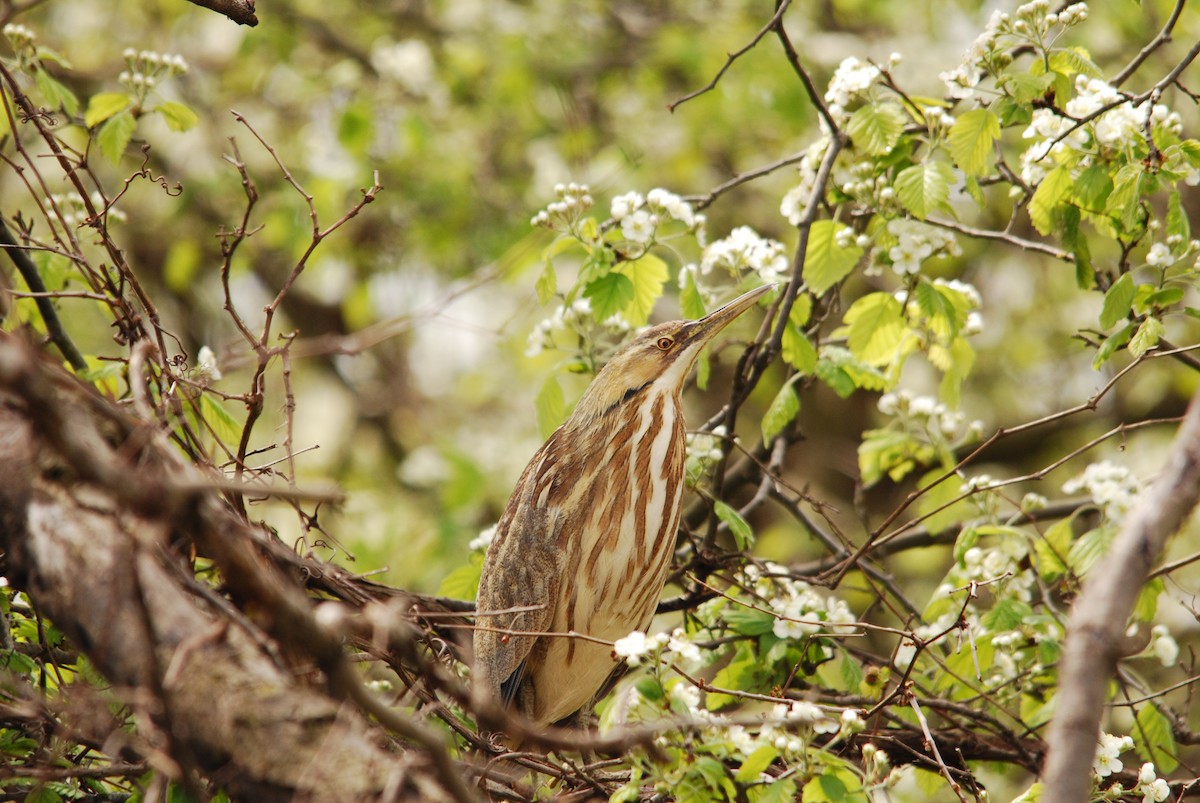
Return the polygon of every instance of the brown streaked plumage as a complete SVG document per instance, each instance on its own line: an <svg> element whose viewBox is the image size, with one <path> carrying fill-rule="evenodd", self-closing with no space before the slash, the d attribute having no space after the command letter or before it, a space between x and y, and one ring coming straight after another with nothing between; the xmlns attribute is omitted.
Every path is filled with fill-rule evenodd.
<svg viewBox="0 0 1200 803"><path fill-rule="evenodd" d="M474 675L475 690L511 704L538 724L562 720L590 703L616 665L609 646L563 634L572 632L611 642L649 625L664 585L681 513L686 440L680 393L704 344L769 290L770 286L751 291L698 321L672 321L649 328L616 354L590 384L570 417L531 458L507 504L486 557L477 602Z"/></svg>

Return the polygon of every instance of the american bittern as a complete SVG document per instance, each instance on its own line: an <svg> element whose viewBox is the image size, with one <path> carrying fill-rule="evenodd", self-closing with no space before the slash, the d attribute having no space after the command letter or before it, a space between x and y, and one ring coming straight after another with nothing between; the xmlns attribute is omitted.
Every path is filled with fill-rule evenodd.
<svg viewBox="0 0 1200 803"><path fill-rule="evenodd" d="M703 346L772 287L753 290L699 320L666 322L650 328L617 353L590 384L569 419L555 431L530 460L506 506L486 556L477 602L474 676L475 690L512 705L539 725L563 720L590 702L616 666L610 646L566 634L572 632L611 642L648 626L659 601L674 548L682 506L686 437L680 393Z"/></svg>

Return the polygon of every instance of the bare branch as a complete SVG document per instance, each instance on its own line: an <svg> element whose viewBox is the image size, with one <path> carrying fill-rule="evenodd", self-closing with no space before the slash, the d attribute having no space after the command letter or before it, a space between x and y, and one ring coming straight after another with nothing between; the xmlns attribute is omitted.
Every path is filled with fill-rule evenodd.
<svg viewBox="0 0 1200 803"><path fill-rule="evenodd" d="M258 24L255 0L188 0L197 5L209 9L225 16L238 24L252 27Z"/></svg>

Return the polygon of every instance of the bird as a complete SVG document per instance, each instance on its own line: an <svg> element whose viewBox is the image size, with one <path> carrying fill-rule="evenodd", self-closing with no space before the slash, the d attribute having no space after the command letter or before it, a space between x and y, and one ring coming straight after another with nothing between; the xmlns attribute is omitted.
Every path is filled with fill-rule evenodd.
<svg viewBox="0 0 1200 803"><path fill-rule="evenodd" d="M536 726L567 722L592 702L617 665L611 644L637 630L646 631L659 602L674 550L682 508L686 432L680 396L701 351L726 325L755 305L775 285L764 285L744 294L698 320L664 322L648 328L617 352L590 383L569 417L531 457L506 505L485 556L476 604L472 680L474 693L518 711Z"/></svg>

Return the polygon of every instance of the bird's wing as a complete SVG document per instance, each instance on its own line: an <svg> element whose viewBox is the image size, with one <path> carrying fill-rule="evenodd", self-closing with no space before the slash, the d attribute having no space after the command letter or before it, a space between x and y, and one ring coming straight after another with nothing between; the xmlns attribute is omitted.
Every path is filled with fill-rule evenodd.
<svg viewBox="0 0 1200 803"><path fill-rule="evenodd" d="M550 630L558 601L562 556L558 541L563 516L558 509L537 508L532 497L533 482L526 482L511 517L497 534L486 558L476 608L483 615L496 610L511 612L477 617L475 637L476 682L486 684L492 694L508 703L518 696L525 664L537 641L534 635L509 635L513 632L544 632Z"/></svg>

